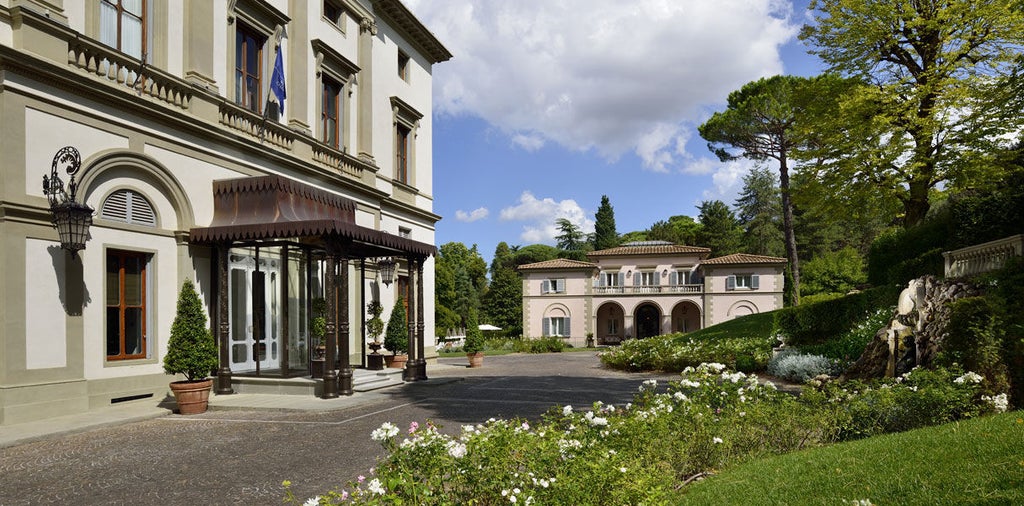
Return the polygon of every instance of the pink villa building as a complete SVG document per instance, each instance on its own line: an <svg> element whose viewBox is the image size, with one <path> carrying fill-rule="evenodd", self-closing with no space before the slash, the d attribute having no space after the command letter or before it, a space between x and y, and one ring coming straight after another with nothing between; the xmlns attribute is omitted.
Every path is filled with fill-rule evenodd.
<svg viewBox="0 0 1024 506"><path fill-rule="evenodd" d="M523 265L518 268L523 276L523 321L524 337L563 336L575 345L584 344L586 336L593 335L598 344L615 344L630 338L642 338L676 332L689 332L745 315L774 310L783 307L784 258L739 253L708 259L709 248L677 245L661 241L644 241L588 253L589 262L559 259Z"/></svg>

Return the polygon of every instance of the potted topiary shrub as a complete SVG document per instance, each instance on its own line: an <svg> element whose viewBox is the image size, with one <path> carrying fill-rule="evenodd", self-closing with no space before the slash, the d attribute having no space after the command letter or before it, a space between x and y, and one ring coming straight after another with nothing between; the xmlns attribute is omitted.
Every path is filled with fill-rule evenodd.
<svg viewBox="0 0 1024 506"><path fill-rule="evenodd" d="M186 380L172 382L170 386L182 415L198 414L206 411L213 381L207 377L218 366L218 349L207 324L207 320L199 297L191 280L185 280L178 296L176 315L171 328L167 352L163 361L164 369L167 374L183 374Z"/></svg>
<svg viewBox="0 0 1024 506"><path fill-rule="evenodd" d="M312 378L320 378L323 376L326 351L325 341L326 331L326 300L323 298L314 298L312 301L312 317L310 321L310 333L312 337L311 343L313 354L310 365L310 373Z"/></svg>
<svg viewBox="0 0 1024 506"><path fill-rule="evenodd" d="M367 368L370 370L379 370L383 369L384 357L379 351L383 345L379 339L385 328L383 320L380 317L383 311L383 307L379 301L374 300L367 304L367 311L371 317L366 322L366 333L371 339L369 346L372 351L367 357Z"/></svg>
<svg viewBox="0 0 1024 506"><path fill-rule="evenodd" d="M479 328L476 311L471 309L469 312L469 317L467 323L465 343L463 350L467 355L469 362L469 367L473 368L482 366L483 357L484 339L483 333Z"/></svg>
<svg viewBox="0 0 1024 506"><path fill-rule="evenodd" d="M408 329L406 321L406 311L404 298L398 300L394 306L389 319L387 323L384 342L384 347L392 353L392 355L384 357L388 367L395 368L404 368L408 358Z"/></svg>

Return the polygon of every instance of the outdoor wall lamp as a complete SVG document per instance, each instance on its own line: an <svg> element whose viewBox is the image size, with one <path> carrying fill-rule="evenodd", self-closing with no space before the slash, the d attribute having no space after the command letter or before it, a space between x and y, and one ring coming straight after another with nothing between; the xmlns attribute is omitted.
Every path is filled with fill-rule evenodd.
<svg viewBox="0 0 1024 506"><path fill-rule="evenodd" d="M86 204L75 201L78 184L74 179L81 166L81 159L79 151L75 147L67 146L57 151L53 159L50 176L43 175L43 193L48 197L52 218L52 223L58 232L62 248L74 253L85 248L94 210ZM70 176L66 190L64 183L58 174L58 165L65 167L66 173Z"/></svg>
<svg viewBox="0 0 1024 506"><path fill-rule="evenodd" d="M384 257L379 259L377 263L381 277L381 281L385 286L389 286L394 281L395 268L396 262L390 257Z"/></svg>

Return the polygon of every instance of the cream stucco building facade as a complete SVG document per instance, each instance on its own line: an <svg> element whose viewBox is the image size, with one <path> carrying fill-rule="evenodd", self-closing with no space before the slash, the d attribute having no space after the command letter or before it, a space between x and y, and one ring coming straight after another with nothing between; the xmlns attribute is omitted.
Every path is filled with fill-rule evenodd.
<svg viewBox="0 0 1024 506"><path fill-rule="evenodd" d="M648 240L588 253L589 262L560 259L519 266L523 279L523 327L525 337L560 336L568 338L575 344L584 343L587 336L592 335L598 344L614 344L630 338L642 338L676 332L688 332L745 315L773 310L783 307L784 258L737 254L708 259L709 249Z"/></svg>
<svg viewBox="0 0 1024 506"><path fill-rule="evenodd" d="M197 283L221 352L215 391L228 394L242 376L309 377L316 343L310 327L314 300L327 299L327 343L337 343L337 365L323 376L325 395L350 393L351 368L365 363L364 304L380 299L387 313L404 298L410 312L411 368L407 380L425 377L425 361L434 356L433 279L434 226L440 217L433 212L431 86L433 66L453 56L399 0L0 0L0 309L0 426L131 402L162 401L171 379L161 369L179 288L186 278ZM86 249L73 254L62 249L41 184L57 152L66 145L81 152L77 198L96 210ZM399 276L390 286L379 283L377 258L397 259ZM272 83L279 54L286 98L281 108Z"/></svg>

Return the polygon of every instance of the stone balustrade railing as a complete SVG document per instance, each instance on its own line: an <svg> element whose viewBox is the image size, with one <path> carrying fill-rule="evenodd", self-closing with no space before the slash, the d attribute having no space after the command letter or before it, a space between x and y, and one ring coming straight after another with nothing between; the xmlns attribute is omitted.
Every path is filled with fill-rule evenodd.
<svg viewBox="0 0 1024 506"><path fill-rule="evenodd" d="M234 130L242 132L251 137L276 146L288 151L292 150L296 138L298 134L280 123L269 119L265 119L260 115L236 104L225 100L219 104L219 119L220 123Z"/></svg>
<svg viewBox="0 0 1024 506"><path fill-rule="evenodd" d="M94 75L116 86L123 87L133 90L141 96L146 96L178 108L188 110L192 97L192 85L155 67L147 66L127 55L89 38L80 35L68 40L68 62L71 66Z"/></svg>
<svg viewBox="0 0 1024 506"><path fill-rule="evenodd" d="M625 295L648 294L670 294L689 293L698 294L703 292L703 284L691 284L687 285L663 285L601 286L593 288L595 295Z"/></svg>
<svg viewBox="0 0 1024 506"><path fill-rule="evenodd" d="M1024 235L1016 235L1002 239L943 253L944 261L944 274L946 278L960 277L987 272L998 269L1004 266L1009 258L1016 256L1024 256Z"/></svg>
<svg viewBox="0 0 1024 506"><path fill-rule="evenodd" d="M327 167L337 170L346 175L359 179L363 177L365 171L374 169L371 165L345 152L335 149L323 144L314 144L312 148L313 154L313 160Z"/></svg>

